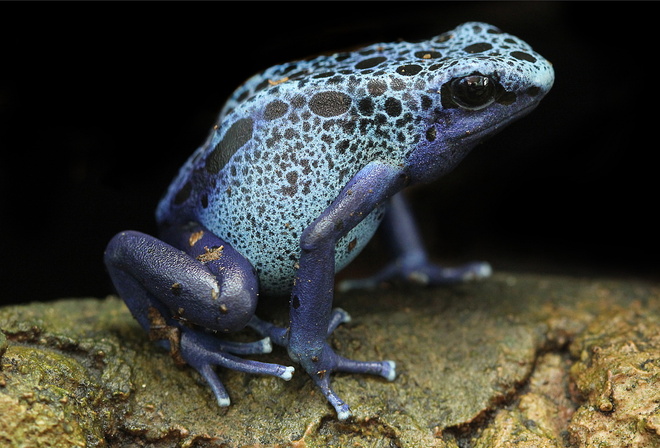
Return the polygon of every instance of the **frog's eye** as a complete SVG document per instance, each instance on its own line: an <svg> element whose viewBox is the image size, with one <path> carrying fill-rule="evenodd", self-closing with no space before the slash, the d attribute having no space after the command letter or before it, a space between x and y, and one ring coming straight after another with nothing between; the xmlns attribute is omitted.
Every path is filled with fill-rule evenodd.
<svg viewBox="0 0 660 448"><path fill-rule="evenodd" d="M453 79L448 84L451 101L459 107L470 110L480 110L492 104L496 100L497 85L492 79L487 76L476 74Z"/></svg>

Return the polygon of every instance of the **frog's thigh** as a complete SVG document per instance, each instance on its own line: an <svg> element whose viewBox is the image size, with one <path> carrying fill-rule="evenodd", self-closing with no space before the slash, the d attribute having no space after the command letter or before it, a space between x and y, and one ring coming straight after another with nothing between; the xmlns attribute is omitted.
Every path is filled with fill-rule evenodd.
<svg viewBox="0 0 660 448"><path fill-rule="evenodd" d="M116 289L135 317L145 329L149 330L153 319L149 313L151 308L156 308L171 325L172 316L209 329L227 332L242 329L255 311L257 297L256 280L249 264L237 254L231 257L233 249L216 237L209 242L210 232L206 238L207 245L183 247L194 253L189 254L157 238L135 231L128 231L117 234L108 245L105 255L105 261ZM195 251L202 252L198 257L193 256ZM232 287L223 288L225 282Z"/></svg>

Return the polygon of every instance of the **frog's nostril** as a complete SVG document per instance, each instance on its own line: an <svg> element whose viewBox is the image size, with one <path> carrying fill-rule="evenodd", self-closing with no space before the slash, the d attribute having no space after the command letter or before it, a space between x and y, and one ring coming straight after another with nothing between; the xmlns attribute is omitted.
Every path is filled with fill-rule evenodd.
<svg viewBox="0 0 660 448"><path fill-rule="evenodd" d="M534 85L540 86L541 90L545 93L550 90L554 82L554 70L550 62L546 61L546 64L543 70L539 71L539 72L534 81Z"/></svg>

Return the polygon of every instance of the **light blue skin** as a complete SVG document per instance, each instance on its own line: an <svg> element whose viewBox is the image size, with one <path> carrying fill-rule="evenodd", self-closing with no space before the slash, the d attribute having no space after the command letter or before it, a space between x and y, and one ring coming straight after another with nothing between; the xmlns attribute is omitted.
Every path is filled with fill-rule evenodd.
<svg viewBox="0 0 660 448"><path fill-rule="evenodd" d="M140 324L178 359L196 368L209 383L221 407L229 404L228 395L214 372L213 365L289 379L294 368L242 359L235 355L270 352L270 340L287 348L290 358L308 373L336 410L339 420L351 416L349 408L332 390L329 376L336 371L377 374L391 381L396 377L393 361L363 362L342 358L325 342L330 333L349 316L344 310L332 309L335 272L347 265L369 240L382 220L397 255L394 261L373 278L346 282L341 288L370 287L398 278L432 286L488 277L492 271L486 262L476 262L454 268L444 268L430 263L400 190L410 185L432 181L449 172L476 144L532 110L554 84L552 65L521 40L486 24L472 22L422 43L375 44L357 51L275 66L247 80L228 100L208 140L187 160L157 208L162 240L134 231L121 232L109 244L104 257L114 284ZM277 327L253 316L259 295L291 294L289 327ZM265 340L244 344L223 341L213 333L229 333L248 325L264 336Z"/></svg>

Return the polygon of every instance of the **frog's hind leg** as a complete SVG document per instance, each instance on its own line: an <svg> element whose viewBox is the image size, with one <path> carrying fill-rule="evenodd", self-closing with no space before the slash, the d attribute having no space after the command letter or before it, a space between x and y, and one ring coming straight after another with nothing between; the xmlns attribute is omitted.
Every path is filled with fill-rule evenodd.
<svg viewBox="0 0 660 448"><path fill-rule="evenodd" d="M226 333L239 330L245 326L254 312L257 296L257 279L249 263L228 245L199 225L187 225L168 229L164 235L171 244L139 232L129 231L119 233L109 242L105 255L105 262L116 289L140 324L158 344L168 349L178 364L188 364L198 370L211 387L219 404L224 406L229 404L229 398L212 366L220 366L249 373L267 374L289 380L294 368L242 359L234 355L265 353L272 351L269 339L247 343L224 341L211 332ZM185 251L176 248L172 244L182 247Z"/></svg>
<svg viewBox="0 0 660 448"><path fill-rule="evenodd" d="M443 267L431 262L425 249L412 214L403 193L399 193L390 199L390 206L381 225L381 229L386 235L390 247L394 254L394 260L373 276L365 279L353 279L342 281L338 287L342 292L352 289L372 289L386 282L399 280L428 285L434 285L451 284L474 280L479 280L490 276L492 271L489 263L480 261L472 262L456 267Z"/></svg>

